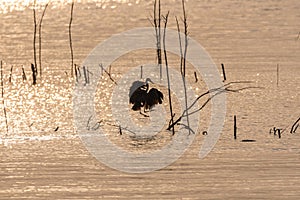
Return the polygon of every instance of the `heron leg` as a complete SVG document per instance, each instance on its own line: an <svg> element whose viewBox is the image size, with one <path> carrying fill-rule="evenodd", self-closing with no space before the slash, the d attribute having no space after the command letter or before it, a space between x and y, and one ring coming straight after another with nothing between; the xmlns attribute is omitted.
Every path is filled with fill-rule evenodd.
<svg viewBox="0 0 300 200"><path fill-rule="evenodd" d="M145 107L144 108L144 112L142 112L142 108L141 107L140 114L143 115L144 117L148 117L150 116L146 114Z"/></svg>

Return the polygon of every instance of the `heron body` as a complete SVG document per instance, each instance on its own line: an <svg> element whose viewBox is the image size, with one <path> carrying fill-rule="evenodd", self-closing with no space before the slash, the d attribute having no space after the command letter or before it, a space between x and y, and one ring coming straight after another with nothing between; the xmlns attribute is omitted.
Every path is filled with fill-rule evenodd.
<svg viewBox="0 0 300 200"><path fill-rule="evenodd" d="M148 78L147 77L146 82L136 81L133 83L130 89L130 103L133 104L132 109L132 110L136 111L140 110L140 112L142 108L144 108L144 112L151 109L154 105L158 104L162 104L163 99L163 95L158 89L154 88L149 89L149 85L148 81L154 83Z"/></svg>

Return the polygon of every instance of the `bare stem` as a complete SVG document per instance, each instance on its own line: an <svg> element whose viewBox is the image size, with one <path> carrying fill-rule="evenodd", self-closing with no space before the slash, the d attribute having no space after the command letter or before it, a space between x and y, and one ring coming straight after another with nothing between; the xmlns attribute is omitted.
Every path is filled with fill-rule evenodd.
<svg viewBox="0 0 300 200"><path fill-rule="evenodd" d="M180 55L181 57L180 62L181 60L180 65L180 69L182 75L183 73L183 59L182 44L180 30L180 26L178 21L177 16L175 16L177 25L178 34L180 49Z"/></svg>
<svg viewBox="0 0 300 200"><path fill-rule="evenodd" d="M34 64L36 68L37 65L36 50L36 35L37 29L36 14L36 9L35 11L36 7L36 0L34 0L33 11L34 28L33 44L33 49L34 53L33 57L34 55Z"/></svg>
<svg viewBox="0 0 300 200"><path fill-rule="evenodd" d="M1 95L2 97L3 111L5 118L6 126L6 130L8 134L8 124L7 115L5 103L4 96L4 89L3 74L3 70L2 59L0 64L1 66L1 70L0 68L1 72L1 91L2 91Z"/></svg>
<svg viewBox="0 0 300 200"><path fill-rule="evenodd" d="M161 39L161 4L160 0L155 0L153 10L153 25L155 30L156 38L157 56L157 61L160 68L160 79L162 79L162 65L161 67L162 62ZM158 9L158 13L157 15L157 11Z"/></svg>
<svg viewBox="0 0 300 200"><path fill-rule="evenodd" d="M40 73L40 77L42 77L42 52L41 54L42 46L41 42L42 38L42 22L47 8L49 3L46 4L40 19L39 26L39 61Z"/></svg>
<svg viewBox="0 0 300 200"><path fill-rule="evenodd" d="M71 74L73 78L74 75L74 63L73 52L72 39L72 35L71 33L73 32L71 32L73 17L74 1L73 1L71 5L71 12L70 16L69 29L69 41L70 45L71 61Z"/></svg>
<svg viewBox="0 0 300 200"><path fill-rule="evenodd" d="M163 36L163 45L165 60L166 70L168 86L169 105L171 120L172 125L174 122L173 117L174 117L173 113L172 102L171 96L170 81L169 74L168 63L166 47L165 36L166 38L166 30L168 19L169 13L169 11L165 17L164 16L165 22ZM172 128L172 131L173 135L175 134L175 130L173 126ZM168 130L170 130L169 128Z"/></svg>
<svg viewBox="0 0 300 200"><path fill-rule="evenodd" d="M185 78L186 70L186 57L187 53L188 41L188 31L187 18L185 8L185 4L184 0L182 0L183 14L184 27L185 43L184 53L183 68L183 75Z"/></svg>

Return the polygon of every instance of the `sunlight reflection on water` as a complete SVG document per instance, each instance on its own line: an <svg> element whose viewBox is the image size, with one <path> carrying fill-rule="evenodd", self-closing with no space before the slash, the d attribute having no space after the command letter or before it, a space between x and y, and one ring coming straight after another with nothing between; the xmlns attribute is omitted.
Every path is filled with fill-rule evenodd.
<svg viewBox="0 0 300 200"><path fill-rule="evenodd" d="M76 3L95 3L97 7L99 7L103 9L109 8L113 9L117 7L117 4L127 4L130 6L134 4L139 4L140 0L36 0L36 6L37 8L44 7L48 2L50 5L50 7L55 8L63 6L67 4L69 4L73 1ZM34 2L34 0L2 0L0 3L0 14L2 13L6 13L14 11L21 11L29 7L33 6Z"/></svg>

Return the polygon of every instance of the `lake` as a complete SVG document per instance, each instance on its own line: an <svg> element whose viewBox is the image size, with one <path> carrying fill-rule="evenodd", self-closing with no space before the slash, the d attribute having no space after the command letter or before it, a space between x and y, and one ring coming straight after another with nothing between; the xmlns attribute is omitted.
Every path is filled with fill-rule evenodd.
<svg viewBox="0 0 300 200"><path fill-rule="evenodd" d="M38 75L37 84L33 85L31 65L34 61L33 39L34 35L33 0L7 0L0 2L0 55L3 71L0 113L0 148L1 154L0 171L0 199L296 199L300 198L300 129L297 120L300 116L300 2L295 0L244 1L240 0L188 0L185 5L187 16L189 43L186 76L189 104L212 88L207 83L211 80L217 80L216 84L225 84L212 99L205 94L190 111L196 113L190 115L192 133L188 133L186 117L175 128L175 136L167 129L170 120L169 101L171 95L176 120L185 109L184 93L180 71L180 56L173 52L167 53L172 92L169 97L165 68L161 69L164 78L160 78L160 69L155 67L157 61L156 50L147 47L152 43L150 30L153 14L153 1L127 0L75 0L71 26L73 62L79 70L77 83L72 64L69 37L69 27L72 1L62 0L52 0L45 11L40 32L39 25L47 0L36 0L37 35L36 39ZM163 104L155 106L148 118L131 109L127 93L133 80L144 80L150 77L153 82L149 86L157 88L164 94ZM165 16L169 10L168 28L177 31L176 15L183 30L181 1L166 0L161 2L161 15ZM216 143L206 157L200 158L199 153L203 144L214 139ZM194 41L206 50L198 53L191 48ZM206 73L206 60L214 67L214 74ZM177 37L168 43L168 49L178 45ZM227 80L223 82L221 63L225 66ZM234 140L234 115L237 120L237 138ZM222 97L227 98L223 105L214 102ZM108 66L111 55L118 56ZM219 133L213 129L219 126L223 127ZM39 51L39 34L41 38L41 51ZM96 48L109 43L108 48ZM200 64L193 65L194 58ZM135 34L127 36L132 29ZM102 52L93 57L93 52ZM204 104L203 110L196 111ZM215 108L215 118L211 120ZM168 30L167 38L172 34ZM139 46L148 46L142 50ZM95 61L95 65L88 64Z"/></svg>

